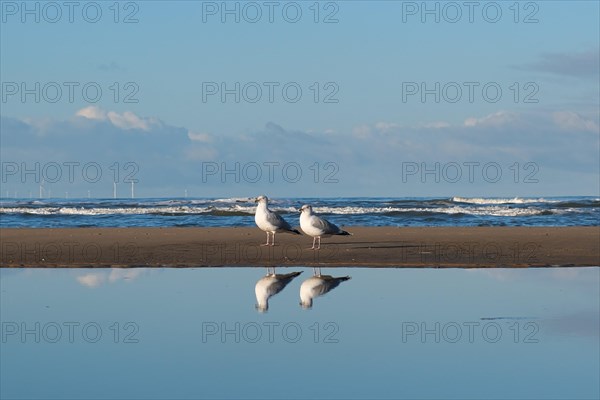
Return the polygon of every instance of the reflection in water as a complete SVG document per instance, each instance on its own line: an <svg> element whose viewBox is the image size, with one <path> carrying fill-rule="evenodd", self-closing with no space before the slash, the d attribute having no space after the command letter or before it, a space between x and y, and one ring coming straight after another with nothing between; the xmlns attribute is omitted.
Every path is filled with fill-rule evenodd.
<svg viewBox="0 0 600 400"><path fill-rule="evenodd" d="M266 312L268 309L268 299L280 292L296 277L302 273L300 272L293 272L286 274L275 274L275 267L267 267L267 275L258 280L255 286L255 293L257 301L256 309L261 312Z"/></svg>
<svg viewBox="0 0 600 400"><path fill-rule="evenodd" d="M300 288L300 296L301 300L300 304L304 309L308 309L312 308L313 297L314 298L321 296L336 288L341 282L351 279L351 276L333 277L330 275L322 275L320 269L321 268L313 268L313 276L303 282Z"/></svg>
<svg viewBox="0 0 600 400"><path fill-rule="evenodd" d="M333 276L351 275L360 285L343 283L332 299L320 299L311 313L294 304L303 281L313 275L308 269L302 280L290 282L267 319L248 304L254 302L251 287L266 271L253 268L196 268L98 269L0 268L0 398L91 398L302 398L541 399L600 399L600 353L600 267L587 268L469 269L410 269L336 268ZM298 371L311 371L311 376L328 376L310 381L289 378ZM106 372L101 381L86 365ZM266 368L257 368L257 360L267 360ZM278 272L304 271L305 267ZM397 304L411 304L398 311Z"/></svg>
<svg viewBox="0 0 600 400"><path fill-rule="evenodd" d="M100 286L106 283L114 283L120 281L134 280L143 275L148 273L148 268L111 268L107 270L104 269L100 271L87 273L76 277L76 279L81 285L92 288Z"/></svg>

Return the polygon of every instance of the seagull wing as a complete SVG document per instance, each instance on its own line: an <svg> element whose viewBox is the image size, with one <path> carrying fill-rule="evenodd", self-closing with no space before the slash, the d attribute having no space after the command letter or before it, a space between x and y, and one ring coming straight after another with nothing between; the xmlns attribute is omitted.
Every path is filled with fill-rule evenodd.
<svg viewBox="0 0 600 400"><path fill-rule="evenodd" d="M275 295L285 288L285 287L288 283L277 280L267 287L267 292L269 296L270 297Z"/></svg>
<svg viewBox="0 0 600 400"><path fill-rule="evenodd" d="M275 275L275 281L267 287L267 291L269 296L273 296L283 290L294 278L298 276L302 272L294 272L287 274L279 274Z"/></svg>
<svg viewBox="0 0 600 400"><path fill-rule="evenodd" d="M314 288L316 296L320 296L327 293L337 287L342 282L350 279L350 276L342 277L333 277L329 275L323 275L319 277L322 279L322 283Z"/></svg>
<svg viewBox="0 0 600 400"><path fill-rule="evenodd" d="M341 232L340 228L334 224L324 219L314 215L311 221L313 227L320 229L322 231L324 235L331 234L336 234Z"/></svg>
<svg viewBox="0 0 600 400"><path fill-rule="evenodd" d="M266 217L269 223L283 230L292 230L292 229L289 223L282 218L281 216L276 213L269 210L268 209Z"/></svg>

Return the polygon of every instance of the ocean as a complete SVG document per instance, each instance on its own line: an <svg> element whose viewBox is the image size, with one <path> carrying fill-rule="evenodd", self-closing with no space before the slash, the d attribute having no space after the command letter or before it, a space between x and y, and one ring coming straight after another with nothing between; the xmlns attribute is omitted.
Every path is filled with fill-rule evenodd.
<svg viewBox="0 0 600 400"><path fill-rule="evenodd" d="M516 198L468 198L462 197L414 198L410 197L396 198L298 198L288 199L278 198L270 200L270 209L280 213L294 226L299 225L299 208L304 204L311 204L317 213L341 226L594 226L600 225L600 199L596 197L577 196L572 197ZM0 227L64 228L79 227L217 227L254 226L254 215L255 205L252 198L157 198L123 199L20 199L2 198L0 202Z"/></svg>

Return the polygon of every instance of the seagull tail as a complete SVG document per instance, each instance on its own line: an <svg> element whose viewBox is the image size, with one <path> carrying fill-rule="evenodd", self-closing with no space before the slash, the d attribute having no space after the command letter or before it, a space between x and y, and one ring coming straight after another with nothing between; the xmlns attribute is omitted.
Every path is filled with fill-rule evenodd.
<svg viewBox="0 0 600 400"><path fill-rule="evenodd" d="M294 233L299 235L302 233L296 229L289 230L291 231L289 232Z"/></svg>
<svg viewBox="0 0 600 400"><path fill-rule="evenodd" d="M300 272L292 272L284 275L283 278L286 279L292 279L300 275L303 271L298 271Z"/></svg>
<svg viewBox="0 0 600 400"><path fill-rule="evenodd" d="M341 235L345 235L343 236L349 235L353 235L353 234L343 230L340 230L342 231L338 234Z"/></svg>

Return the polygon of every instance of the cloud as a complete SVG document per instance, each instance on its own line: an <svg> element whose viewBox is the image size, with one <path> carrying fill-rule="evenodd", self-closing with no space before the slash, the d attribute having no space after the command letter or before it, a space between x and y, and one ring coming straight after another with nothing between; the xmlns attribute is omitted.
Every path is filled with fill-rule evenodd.
<svg viewBox="0 0 600 400"><path fill-rule="evenodd" d="M88 273L80 276L77 276L76 279L81 285L92 288L98 287L106 283L113 283L121 281L129 281L137 279L149 273L148 268L111 268L109 273L105 271Z"/></svg>
<svg viewBox="0 0 600 400"><path fill-rule="evenodd" d="M598 187L599 142L598 127L598 112L579 113L566 109L519 111L498 110L486 115L473 115L461 122L453 124L443 121L426 122L406 127L399 121L377 121L361 124L352 128L324 131L291 129L273 122L266 123L264 127L231 134L223 134L173 126L155 117L144 117L131 112L118 112L91 106L77 111L75 118L64 120L23 120L1 116L2 136L1 159L11 162L75 161L82 165L93 161L103 166L102 180L80 190L82 194L91 189L93 195L112 196L113 163L133 162L140 168L136 175L136 195L161 197L182 194L184 186L192 196L235 195L267 191L275 195L359 195L366 192L376 195L389 195L397 192L430 195L408 188L402 180L402 162L500 162L507 168L515 163L536 162L539 166L540 182L552 184L552 194L568 194L561 189L573 185L586 188L586 194ZM220 170L208 180L202 174L206 161L221 168L243 171L246 163L274 163L276 170L274 180L269 182L270 173L265 166L262 172L264 178L258 182L246 182L241 177L224 182ZM302 166L302 180L296 184L283 180L281 171L286 163L296 163ZM328 163L334 163L338 169L335 176L340 184L323 186L322 181L330 171L322 169ZM538 186L516 185L507 179L519 195ZM75 193L76 188L66 182L63 187L52 191ZM441 184L434 189L458 193L459 183L443 189ZM120 181L128 173L121 168ZM35 190L38 186L32 186L18 191ZM502 191L501 185L495 185L494 190Z"/></svg>
<svg viewBox="0 0 600 400"><path fill-rule="evenodd" d="M352 133L354 137L361 139L365 139L370 137L372 133L372 129L369 125L363 124L364 125L357 126L353 128Z"/></svg>
<svg viewBox="0 0 600 400"><path fill-rule="evenodd" d="M106 278L104 274L100 273L89 273L84 275L83 275L76 278L78 282L84 286L86 286L92 288L100 286L100 285L106 281Z"/></svg>
<svg viewBox="0 0 600 400"><path fill-rule="evenodd" d="M439 129L446 128L450 127L452 125L450 123L443 121L436 121L434 122L427 122L420 125L420 127L427 128Z"/></svg>
<svg viewBox="0 0 600 400"><path fill-rule="evenodd" d="M144 268L112 268L110 273L108 277L108 282L112 283L123 280L124 281L128 281L136 279L143 275L148 271Z"/></svg>
<svg viewBox="0 0 600 400"><path fill-rule="evenodd" d="M133 112L127 111L120 113L113 111L106 111L99 107L95 106L90 106L85 108L81 109L76 112L76 116L86 118L91 120L104 121L108 120L116 127L126 130L138 129L148 131L154 127L159 127L162 123L156 118L146 118L140 117Z"/></svg>
<svg viewBox="0 0 600 400"><path fill-rule="evenodd" d="M591 77L596 79L600 74L600 49L587 50L589 51L575 52L542 53L537 61L527 64L517 66L518 69L539 71L543 72L547 72L559 75L578 77Z"/></svg>
<svg viewBox="0 0 600 400"><path fill-rule="evenodd" d="M400 127L397 123L383 122L378 122L375 124L375 128L381 131L389 131Z"/></svg>
<svg viewBox="0 0 600 400"><path fill-rule="evenodd" d="M560 128L569 131L585 131L595 133L600 133L600 127L597 122L590 119L586 119L576 113L572 111L557 111L552 114L555 124Z"/></svg>
<svg viewBox="0 0 600 400"><path fill-rule="evenodd" d="M95 106L91 106L83 108L77 111L75 115L78 116L93 120L98 120L102 121L107 119L107 114L104 110L99 107Z"/></svg>
<svg viewBox="0 0 600 400"><path fill-rule="evenodd" d="M473 117L467 118L464 122L464 127L487 126L500 126L508 124L512 122L517 118L517 114L509 112L503 111L499 111L479 118Z"/></svg>
<svg viewBox="0 0 600 400"><path fill-rule="evenodd" d="M141 118L132 112L126 111L121 114L112 111L107 113L107 117L114 125L118 127L126 130L135 129L140 129L146 131L150 130L152 125L159 125L160 123L157 119L149 118Z"/></svg>
<svg viewBox="0 0 600 400"><path fill-rule="evenodd" d="M136 195L147 196L163 193L161 187L180 185L195 178L196 170L185 164L187 150L194 146L188 135L189 130L164 123L155 117L143 117L130 112L104 110L98 107L86 107L75 112L74 116L65 120L51 119L39 120L34 118L22 119L1 116L2 143L0 154L1 160L28 166L40 165L42 175L44 165L51 162L60 165L67 163L76 164L76 170L69 171L66 166L60 170L61 176L53 183L46 178L48 189L55 193L69 192L70 197L84 197L90 191L92 196L111 197L113 182L124 183L128 179L136 179ZM19 175L13 175L13 180L5 182L11 187L17 185L21 194L34 189L42 177L38 175L21 179ZM85 165L94 165L93 169L84 170Z"/></svg>
<svg viewBox="0 0 600 400"><path fill-rule="evenodd" d="M188 131L188 136L192 141L204 143L209 143L213 142L214 138L209 134L207 133L203 133Z"/></svg>

